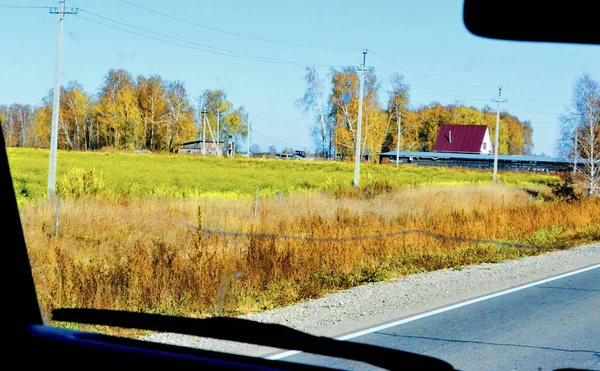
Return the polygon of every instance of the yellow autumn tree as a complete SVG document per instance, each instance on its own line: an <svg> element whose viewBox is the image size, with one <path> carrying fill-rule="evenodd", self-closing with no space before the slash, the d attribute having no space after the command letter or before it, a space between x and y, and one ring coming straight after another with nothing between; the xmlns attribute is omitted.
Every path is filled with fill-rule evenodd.
<svg viewBox="0 0 600 371"><path fill-rule="evenodd" d="M332 69L331 73L332 83L332 92L329 98L331 105L330 117L335 123L334 132L335 136L333 141L338 155L344 159L354 159L357 134L358 108L359 98L359 77L355 69L348 67L341 70ZM377 93L379 86L376 75L372 69L365 73L365 78L363 102L363 118L361 134L361 153L369 155L369 161L376 161L385 139L387 124L386 113L382 110L378 101Z"/></svg>
<svg viewBox="0 0 600 371"><path fill-rule="evenodd" d="M147 78L143 76L138 76L135 91L139 110L143 125L144 139L144 148L151 150L158 150L161 146L161 136L160 126L166 122L168 114L167 109L167 103L164 82L159 75L154 75Z"/></svg>
<svg viewBox="0 0 600 371"><path fill-rule="evenodd" d="M98 122L105 144L117 148L143 148L145 140L144 126L138 105L134 82L131 76L127 71L120 69L111 69L106 76L101 89L99 101L95 108L95 118Z"/></svg>
<svg viewBox="0 0 600 371"><path fill-rule="evenodd" d="M59 108L57 145L59 149L81 150L94 149L92 141L95 137L93 134L94 123L92 115L92 109L93 103L89 95L85 92L80 84L76 81L70 81L66 87L61 87L61 91ZM48 147L50 142L53 91L51 90L48 94L42 101L42 106L35 110L33 121L34 125L33 135L36 146Z"/></svg>
<svg viewBox="0 0 600 371"><path fill-rule="evenodd" d="M409 98L409 86L406 84L402 75L395 74L390 77L391 89L388 93L388 101L385 113L387 124L386 123L385 137L382 150L384 152L396 150L400 144L400 150L413 150L414 148L408 139L414 132L414 122L411 117L408 117L410 112L408 108ZM400 133L400 138L398 138L398 133Z"/></svg>

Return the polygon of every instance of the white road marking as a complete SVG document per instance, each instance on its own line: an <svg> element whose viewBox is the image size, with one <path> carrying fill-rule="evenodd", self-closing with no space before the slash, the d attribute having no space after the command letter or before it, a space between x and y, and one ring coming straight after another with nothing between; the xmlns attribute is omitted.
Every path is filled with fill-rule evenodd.
<svg viewBox="0 0 600 371"><path fill-rule="evenodd" d="M392 322L370 328L335 338L337 340L347 340L369 334L389 328L445 312L472 304L480 302L515 292L532 287L578 274L595 269L600 268L600 264L595 265L552 277L498 292L469 300L416 315ZM298 354L303 352L295 351L287 351L266 357L264 358L271 360L276 360Z"/></svg>

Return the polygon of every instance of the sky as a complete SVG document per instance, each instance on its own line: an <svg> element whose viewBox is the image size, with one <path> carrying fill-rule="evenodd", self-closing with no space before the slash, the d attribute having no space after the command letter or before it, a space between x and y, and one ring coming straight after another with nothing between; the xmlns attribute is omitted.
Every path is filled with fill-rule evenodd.
<svg viewBox="0 0 600 371"><path fill-rule="evenodd" d="M507 102L500 107L533 125L534 154L553 155L560 114L569 106L575 80L587 71L596 80L600 79L600 46L491 40L471 35L462 22L462 0L397 1L379 0L364 1L344 0L263 1L123 0L67 0L66 8L79 7L78 14L65 17L61 75L61 85L76 79L90 95L97 93L107 72L116 68L127 69L133 76L158 74L167 80L184 81L189 97L194 101L206 89L223 89L234 106L245 105L252 125L252 139L265 152L271 144L280 150L285 147L310 150L314 148L309 129L313 122L293 104L307 89L303 78L306 66L314 66L322 77L327 78L332 67L359 66L362 61L362 50L367 49L366 65L374 68L381 83L380 100L385 102L390 85L389 76L394 73L402 74L410 87L410 106L414 108L434 102L445 104L459 103L480 108L492 106L500 85ZM48 0L0 0L0 33L3 37L0 58L0 104L16 103L38 105L54 84L58 17L44 8L12 8L7 6L53 7L59 2Z"/></svg>

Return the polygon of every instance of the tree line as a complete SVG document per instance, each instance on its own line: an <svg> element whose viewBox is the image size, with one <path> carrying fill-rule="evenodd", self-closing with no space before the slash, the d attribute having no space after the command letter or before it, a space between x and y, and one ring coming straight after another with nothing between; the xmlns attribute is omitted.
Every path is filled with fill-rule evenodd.
<svg viewBox="0 0 600 371"><path fill-rule="evenodd" d="M417 151L431 151L435 143L439 126L443 124L474 124L487 125L493 142L495 138L496 111L489 107L479 109L458 104L445 105L435 102L415 108L409 106L410 87L401 75L395 74L391 77L391 88L387 93L387 100L382 105L379 95L381 84L376 75L374 69L369 69L365 74L361 144L362 153L370 154L369 158L374 162L378 153L395 150L398 137L398 127L400 127L400 150ZM304 113L313 116L314 120L311 132L318 153L327 158L338 157L352 159L355 152L359 94L359 75L354 68L349 67L342 69L332 69L329 75L331 82L331 90L328 95L325 91L325 79L321 78L314 68L307 68L305 76L307 87L303 96L295 102ZM530 122L521 120L517 117L506 112L500 112L499 154L524 155L531 154L533 146L532 138L533 130Z"/></svg>
<svg viewBox="0 0 600 371"><path fill-rule="evenodd" d="M243 106L236 107L228 100L225 92L221 90L206 90L194 103L189 97L183 82L163 80L159 75L133 77L129 72L121 69L111 69L105 77L98 93L94 95L88 95L77 81L71 81L61 89L58 129L58 148L74 150L96 150L106 146L121 149L161 151L173 152L183 143L197 138L207 132L207 140L226 141L230 136L237 142L246 137L248 116ZM0 105L0 121L7 146L36 147L49 147L50 138L53 91L49 91L39 107L17 104L6 106Z"/></svg>
<svg viewBox="0 0 600 371"><path fill-rule="evenodd" d="M573 158L575 177L581 175L586 179L588 194L591 195L599 193L600 187L600 83L587 73L577 79L573 87L571 104L560 117L560 129L556 141L556 149L559 155L566 158ZM576 164L578 160L582 160L577 168Z"/></svg>
<svg viewBox="0 0 600 371"><path fill-rule="evenodd" d="M195 100L190 99L183 82L163 80L160 75L134 77L123 69L110 69L96 95L87 94L77 81L69 82L61 91L58 133L58 145L60 149L81 150L96 150L103 147L173 152L183 143L206 135L207 141L225 141L231 136L237 144L247 137L248 119L244 106L234 107L223 90L208 90ZM445 105L435 102L415 108L409 106L410 87L401 75L396 74L391 77L391 87L382 103L380 99L381 84L373 69L366 71L365 82L361 149L373 162L380 152L395 150L400 126L400 150L431 151L435 142L439 126L443 124L474 124L487 125L493 142L495 134L495 111L489 107L479 109L458 104ZM315 119L310 131L315 143L316 155L327 158L353 159L355 148L359 77L355 68L331 69L331 90L325 92L325 80L320 77L314 68L307 68L305 76L307 87L304 96L295 103L304 112ZM49 147L50 137L53 92L51 90L38 107L16 104L0 107L0 120L7 146ZM501 112L499 154L530 154L533 146L531 124L507 112Z"/></svg>

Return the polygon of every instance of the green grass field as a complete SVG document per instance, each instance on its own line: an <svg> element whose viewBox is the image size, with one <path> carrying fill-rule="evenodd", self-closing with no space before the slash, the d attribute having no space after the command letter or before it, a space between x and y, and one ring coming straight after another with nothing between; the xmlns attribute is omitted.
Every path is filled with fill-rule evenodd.
<svg viewBox="0 0 600 371"><path fill-rule="evenodd" d="M225 198L246 198L254 195L258 186L262 197L279 193L288 194L299 193L309 190L338 191L351 188L354 168L353 164L336 162L312 162L266 159L225 158L173 155L59 151L57 163L57 187L74 181L66 175L78 169L89 170L93 168L103 185L97 194L105 196L153 196L179 198L214 196ZM479 184L491 182L491 171L486 171L407 166L400 167L365 164L361 169L361 186L395 188L428 184L457 184L474 183ZM49 154L47 149L7 148L16 195L20 201L44 198L46 194ZM544 185L557 180L556 176L526 173L507 173L499 174L500 182L507 185Z"/></svg>

